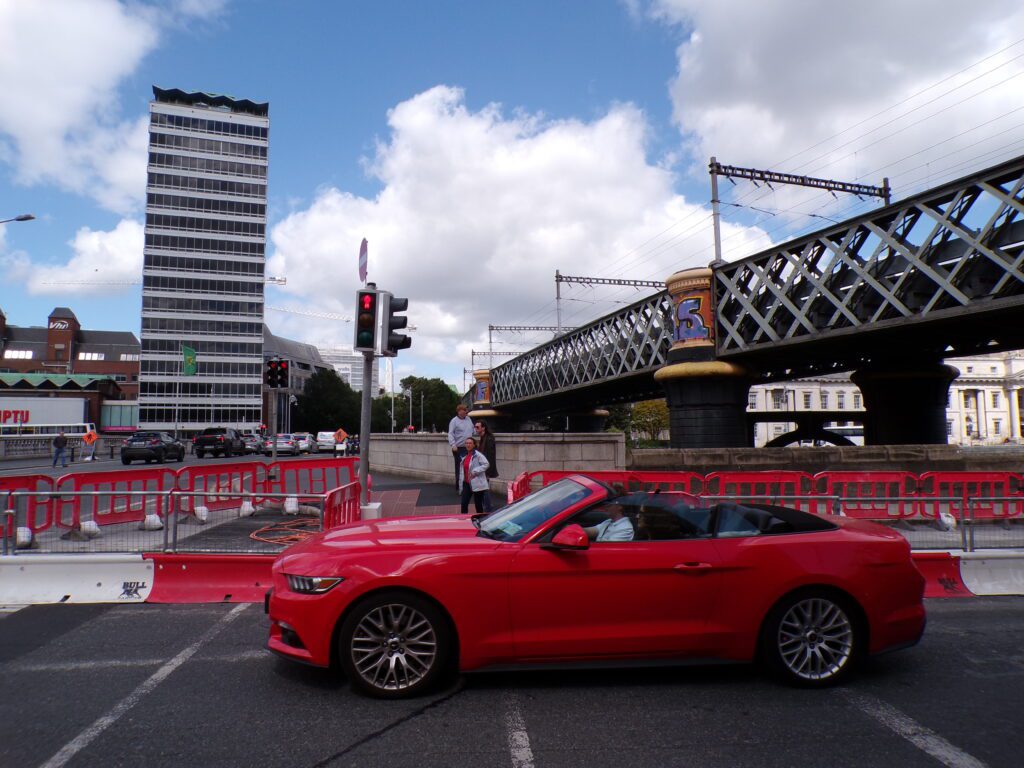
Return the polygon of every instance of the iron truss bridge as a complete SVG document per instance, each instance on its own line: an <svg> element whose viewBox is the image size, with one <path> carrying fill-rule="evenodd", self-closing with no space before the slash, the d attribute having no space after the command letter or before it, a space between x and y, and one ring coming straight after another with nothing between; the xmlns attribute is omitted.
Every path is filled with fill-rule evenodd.
<svg viewBox="0 0 1024 768"><path fill-rule="evenodd" d="M760 382L782 380L855 369L866 364L926 360L1024 348L1024 156L744 259L714 267L718 358L748 365ZM664 396L652 374L666 362L672 334L672 303L662 291L525 353L491 371L493 405L541 413Z"/></svg>

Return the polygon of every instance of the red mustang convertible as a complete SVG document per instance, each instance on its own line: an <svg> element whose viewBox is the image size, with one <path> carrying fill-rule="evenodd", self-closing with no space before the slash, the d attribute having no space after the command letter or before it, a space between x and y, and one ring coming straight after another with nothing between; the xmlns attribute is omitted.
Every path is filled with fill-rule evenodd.
<svg viewBox="0 0 1024 768"><path fill-rule="evenodd" d="M882 526L841 517L824 517L777 506L706 499L673 492L619 493L596 479L578 475L563 479L486 516L441 516L363 521L326 532L287 550L276 561L266 607L271 621L269 649L285 657L321 667L339 663L358 691L389 698L413 695L441 683L458 670L505 669L539 665L627 665L638 662L760 661L784 680L803 686L829 686L845 677L861 657L914 645L925 630L924 580L912 562L906 539Z"/></svg>

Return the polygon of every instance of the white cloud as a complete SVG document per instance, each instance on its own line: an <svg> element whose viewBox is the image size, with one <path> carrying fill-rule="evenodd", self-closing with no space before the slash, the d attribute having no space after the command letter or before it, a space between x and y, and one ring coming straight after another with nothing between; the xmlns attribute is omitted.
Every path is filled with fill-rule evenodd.
<svg viewBox="0 0 1024 768"><path fill-rule="evenodd" d="M796 0L757 4L732 0L650 0L647 12L683 31L687 38L678 48L678 73L670 88L675 118L694 160L694 171L704 176L707 158L715 154L720 162L879 184L885 175L891 179L897 198L1019 154L1024 146L1020 97L1024 84L1024 6L1013 0L1002 0L972 5L970 10L929 0L819 4ZM788 188L762 198L762 205L813 210L809 202L828 203L821 194ZM736 189L750 199L750 185Z"/></svg>
<svg viewBox="0 0 1024 768"><path fill-rule="evenodd" d="M9 281L24 282L30 295L47 295L62 294L85 295L125 293L139 289L132 285L141 279L144 230L141 223L124 219L111 231L95 231L83 226L69 243L73 254L66 264L42 265L32 263L24 253L11 254L6 260Z"/></svg>
<svg viewBox="0 0 1024 768"><path fill-rule="evenodd" d="M703 220L707 213L675 193L672 173L645 159L645 117L632 105L617 105L595 121L547 121L536 115L505 116L496 104L470 112L459 89L437 86L396 106L389 114L390 134L366 165L383 187L375 199L360 198L334 189L322 190L310 207L284 218L271 232L274 251L267 274L287 276L289 293L310 297L318 307L350 315L357 283L357 252L363 236L369 240L369 275L380 287L410 298L410 323L417 326L413 354L460 367L469 364L470 349L485 350L488 324L515 324L532 315L529 324L554 325L554 272L604 276L615 273L660 280L680 267L707 263L712 259L710 223L704 222L674 248L629 252L639 244L684 220L680 233ZM309 320L304 336L313 340L338 331L339 325ZM566 324L579 322L578 304L566 308ZM608 312L608 305L582 305L593 317ZM754 230L745 239L763 247L767 241Z"/></svg>
<svg viewBox="0 0 1024 768"><path fill-rule="evenodd" d="M183 0L166 7L102 0L47 0L43 2L0 1L0 160L13 165L16 180L24 185L49 184L92 197L104 207L123 214L137 210L144 196L146 157L146 118L124 120L120 115L117 87L160 42L161 30L195 16L205 17L219 13L224 3Z"/></svg>

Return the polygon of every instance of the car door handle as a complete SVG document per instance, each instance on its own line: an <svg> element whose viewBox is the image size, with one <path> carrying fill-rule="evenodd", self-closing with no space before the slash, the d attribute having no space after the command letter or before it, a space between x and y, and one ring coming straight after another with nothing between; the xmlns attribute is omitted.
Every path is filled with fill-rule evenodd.
<svg viewBox="0 0 1024 768"><path fill-rule="evenodd" d="M691 575L698 575L706 573L712 570L714 566L710 563L704 562L688 562L675 565L674 570L679 573Z"/></svg>

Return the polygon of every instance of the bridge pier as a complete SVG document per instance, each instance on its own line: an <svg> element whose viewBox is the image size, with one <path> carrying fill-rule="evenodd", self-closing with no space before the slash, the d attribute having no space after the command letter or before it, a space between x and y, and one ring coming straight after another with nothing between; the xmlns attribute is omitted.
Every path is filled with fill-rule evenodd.
<svg viewBox="0 0 1024 768"><path fill-rule="evenodd" d="M708 267L679 271L666 280L667 289L674 303L673 345L668 355L668 364L656 372L655 378L665 389L670 415L670 444L672 448L746 447L752 442L746 414L751 377L748 371L741 366L715 359L715 318L711 284L714 273Z"/></svg>
<svg viewBox="0 0 1024 768"><path fill-rule="evenodd" d="M491 408L490 369L473 370L474 384L472 399L472 410L467 414L474 422L478 420L485 422L491 432L513 432L518 431L519 421L509 417L497 410Z"/></svg>
<svg viewBox="0 0 1024 768"><path fill-rule="evenodd" d="M857 370L851 377L864 396L866 415L864 427L865 445L934 444L946 444L948 440L946 418L946 406L950 384L958 375L957 368L935 361L924 361L890 366L872 366Z"/></svg>

